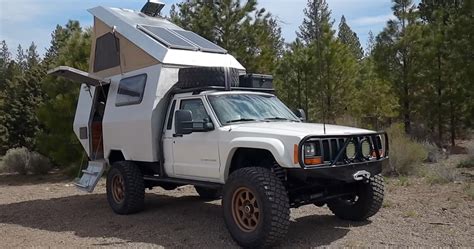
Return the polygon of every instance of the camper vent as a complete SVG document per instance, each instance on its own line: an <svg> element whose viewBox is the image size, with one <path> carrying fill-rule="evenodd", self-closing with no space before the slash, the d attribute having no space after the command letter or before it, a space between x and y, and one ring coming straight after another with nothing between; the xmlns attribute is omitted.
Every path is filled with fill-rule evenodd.
<svg viewBox="0 0 474 249"><path fill-rule="evenodd" d="M184 30L170 29L161 27L138 25L137 28L148 35L169 48L178 49L182 49L187 50L208 52L215 53L227 53L227 50L224 49L193 32Z"/></svg>

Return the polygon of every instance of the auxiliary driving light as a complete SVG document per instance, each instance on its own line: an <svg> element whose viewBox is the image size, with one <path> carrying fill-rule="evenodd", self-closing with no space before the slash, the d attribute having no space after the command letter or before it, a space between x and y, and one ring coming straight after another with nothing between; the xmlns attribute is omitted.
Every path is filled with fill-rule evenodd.
<svg viewBox="0 0 474 249"><path fill-rule="evenodd" d="M355 145L354 141L350 141L352 142L349 142L346 148L346 157L351 160L356 158L357 153L356 148L356 143Z"/></svg>
<svg viewBox="0 0 474 249"><path fill-rule="evenodd" d="M371 156L371 145L369 141L369 140L366 139L361 142L361 151L363 156L367 158Z"/></svg>

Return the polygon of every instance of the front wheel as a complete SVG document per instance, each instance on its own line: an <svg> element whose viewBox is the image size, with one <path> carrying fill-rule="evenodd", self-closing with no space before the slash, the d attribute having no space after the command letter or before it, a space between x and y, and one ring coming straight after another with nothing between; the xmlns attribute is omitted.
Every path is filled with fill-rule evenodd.
<svg viewBox="0 0 474 249"><path fill-rule="evenodd" d="M380 174L372 177L366 182L361 182L356 185L356 193L351 196L343 197L329 201L327 205L332 212L338 217L345 220L362 221L376 214L382 206L384 195L384 183L383 178Z"/></svg>
<svg viewBox="0 0 474 249"><path fill-rule="evenodd" d="M126 161L121 161L113 164L107 175L106 189L107 191L107 198L110 206L115 213L120 214L130 214L138 212L142 210L144 206L145 187L142 173L134 163Z"/></svg>
<svg viewBox="0 0 474 249"><path fill-rule="evenodd" d="M281 181L277 176L268 169L256 167L250 167L237 170L231 174L224 188L223 199L222 203L225 223L233 239L241 246L247 248L256 248L267 247L273 245L286 236L289 224L289 201L286 190Z"/></svg>

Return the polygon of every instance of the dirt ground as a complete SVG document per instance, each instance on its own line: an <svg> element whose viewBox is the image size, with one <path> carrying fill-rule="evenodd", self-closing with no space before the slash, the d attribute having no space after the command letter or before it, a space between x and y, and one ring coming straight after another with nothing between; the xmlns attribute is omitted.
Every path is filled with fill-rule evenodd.
<svg viewBox="0 0 474 249"><path fill-rule="evenodd" d="M76 190L71 181L54 174L46 177L0 175L0 228L1 248L24 247L123 247L158 248L162 247L177 248L236 248L223 222L220 201L205 202L200 200L192 187L187 186L171 191L156 188L146 193L146 211L134 215L122 216L114 214L108 206L105 195L105 181L101 180L94 194L86 194ZM387 179L386 196L384 206L379 213L366 222L360 223L339 220L325 207L320 208L311 205L291 210L291 223L287 239L281 243L280 248L304 248L324 246L337 247L384 247L389 246L442 247L474 247L474 202L464 189L470 183L458 182L440 185L428 185L425 180L419 178L397 179Z"/></svg>

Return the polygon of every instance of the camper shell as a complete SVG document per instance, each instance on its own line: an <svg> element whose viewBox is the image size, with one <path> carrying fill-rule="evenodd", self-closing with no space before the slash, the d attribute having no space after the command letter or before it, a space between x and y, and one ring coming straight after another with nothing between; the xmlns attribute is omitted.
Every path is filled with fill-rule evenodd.
<svg viewBox="0 0 474 249"><path fill-rule="evenodd" d="M291 111L274 95L273 80L270 75L248 74L243 66L223 48L190 31L185 30L159 16L159 12L164 5L156 0L149 0L141 11L96 6L88 11L94 16L89 72L63 66L50 70L50 75L66 77L81 84L73 128L89 159L88 166L76 183L77 188L91 192L107 167L107 198L113 211L119 214L135 213L143 209L145 189L159 186L168 190L183 185L194 185L200 197L210 199L221 198L227 227L235 241L243 247L264 247L274 244L285 235L289 224L289 208L309 204L326 205L340 218L352 220L364 220L377 213L383 202L383 179L380 174L388 158L388 138L386 133L335 125L306 123L304 110Z"/></svg>

